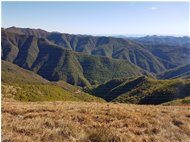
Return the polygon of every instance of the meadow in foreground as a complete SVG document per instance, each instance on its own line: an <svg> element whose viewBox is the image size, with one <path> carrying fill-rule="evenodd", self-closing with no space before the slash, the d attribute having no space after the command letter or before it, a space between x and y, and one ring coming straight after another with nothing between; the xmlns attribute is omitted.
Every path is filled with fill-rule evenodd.
<svg viewBox="0 0 190 142"><path fill-rule="evenodd" d="M29 142L63 142L61 141L70 142L181 142L190 142L190 106L153 106L121 104L88 102L19 102L9 99L3 99L2 104L2 141L5 142L9 141L22 142L28 141Z"/></svg>

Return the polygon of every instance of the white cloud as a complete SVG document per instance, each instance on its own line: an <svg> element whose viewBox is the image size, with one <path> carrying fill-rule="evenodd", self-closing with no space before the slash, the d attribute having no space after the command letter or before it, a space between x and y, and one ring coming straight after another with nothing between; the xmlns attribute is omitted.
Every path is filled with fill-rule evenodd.
<svg viewBox="0 0 190 142"><path fill-rule="evenodd" d="M151 7L150 10L157 10L157 7Z"/></svg>

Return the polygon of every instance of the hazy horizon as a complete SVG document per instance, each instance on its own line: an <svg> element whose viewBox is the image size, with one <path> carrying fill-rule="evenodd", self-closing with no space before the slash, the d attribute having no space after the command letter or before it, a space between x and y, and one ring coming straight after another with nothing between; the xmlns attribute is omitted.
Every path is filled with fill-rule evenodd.
<svg viewBox="0 0 190 142"><path fill-rule="evenodd" d="M66 34L81 35L98 36L96 37L100 36L115 37L120 37L118 38L123 37L133 37L131 38L135 37L133 38L137 37L138 39L138 37L153 36L165 36L180 37L190 37L190 35L168 35L152 34L79 34L81 33L77 34L73 33L69 33L57 31L49 31L45 29L39 28L23 27L9 26L11 27L0 27L5 29L10 28L14 28L12 27L17 28L21 28L28 29L26 28L33 29L39 29L49 32L63 33Z"/></svg>

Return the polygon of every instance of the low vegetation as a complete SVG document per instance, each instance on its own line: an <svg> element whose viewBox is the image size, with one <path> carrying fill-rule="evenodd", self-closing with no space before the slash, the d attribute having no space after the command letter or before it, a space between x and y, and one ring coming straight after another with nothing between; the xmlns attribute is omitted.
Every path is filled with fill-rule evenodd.
<svg viewBox="0 0 190 142"><path fill-rule="evenodd" d="M135 77L119 79L114 79L107 82L101 85L93 87L94 88L86 88L85 91L99 97L101 97L108 101L118 102L123 103L144 104L160 104L172 101L177 99L181 99L190 96L190 80L177 79L169 80L158 80L151 78L143 76L139 76L141 77Z"/></svg>
<svg viewBox="0 0 190 142"><path fill-rule="evenodd" d="M72 92L65 90L62 88L61 87L49 84L21 84L9 85L5 84L3 85L2 86L2 95L7 98L12 98L19 101L60 101L86 101L90 102L93 101L104 102L104 100L91 95L85 93L80 91L80 89L79 89L74 92Z"/></svg>
<svg viewBox="0 0 190 142"><path fill-rule="evenodd" d="M174 100L163 104L164 105L190 105L190 97L184 97L186 98Z"/></svg>
<svg viewBox="0 0 190 142"><path fill-rule="evenodd" d="M103 99L99 98L96 97L83 92L80 87L74 86L71 85L63 81L54 82L50 82L46 80L38 75L30 71L21 68L16 65L13 64L5 61L2 61L2 87L1 85L2 91L2 95L7 98L12 98L19 101L100 101L104 101Z"/></svg>
<svg viewBox="0 0 190 142"><path fill-rule="evenodd" d="M8 99L4 99L2 103L2 141L5 142L9 141L24 142L63 142L169 142L189 142L190 138L190 106L151 106L122 104L106 103L97 103L93 102L89 103L85 102L19 102Z"/></svg>

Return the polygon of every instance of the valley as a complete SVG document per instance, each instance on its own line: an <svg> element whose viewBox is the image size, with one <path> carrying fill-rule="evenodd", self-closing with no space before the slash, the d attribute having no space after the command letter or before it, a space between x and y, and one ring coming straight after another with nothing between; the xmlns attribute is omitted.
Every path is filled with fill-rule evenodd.
<svg viewBox="0 0 190 142"><path fill-rule="evenodd" d="M189 1L131 1L127 0L117 1L62 1L9 1L3 0L1 4L1 123L1 142L8 142L190 142L190 50Z"/></svg>
<svg viewBox="0 0 190 142"><path fill-rule="evenodd" d="M23 88L23 91L19 91L14 97L18 100L28 101L66 100L71 97L61 96L62 92L66 91L68 93L82 92L86 96L77 95L72 99L67 100L77 100L76 96L82 99L87 97L110 102L130 103L137 104L162 104L184 98L188 100L190 93L189 87L190 85L189 74L190 68L189 64L190 54L190 49L189 45L190 39L187 37L153 36L147 36L133 39L98 36L82 35L76 35L54 32L49 32L39 29L21 28L11 27L6 29L2 28L2 80L3 84ZM52 88L58 91L57 100L55 96L43 95L52 93L45 93L52 91L44 88ZM31 91L38 87L42 91ZM70 90L75 90L74 92Z"/></svg>
<svg viewBox="0 0 190 142"><path fill-rule="evenodd" d="M125 142L146 142L157 141L161 142L168 141L177 142L181 141L188 142L190 139L190 82L189 73L190 69L189 62L190 52L189 43L189 38L183 37L146 37L138 39L131 39L108 37L97 37L85 35L75 35L47 32L40 29L28 29L12 27L7 29L2 29L2 54L1 67L2 113L2 142L8 141L53 142Z"/></svg>

